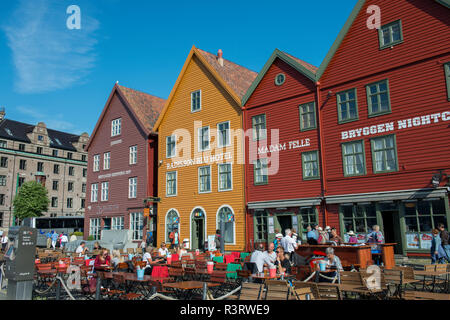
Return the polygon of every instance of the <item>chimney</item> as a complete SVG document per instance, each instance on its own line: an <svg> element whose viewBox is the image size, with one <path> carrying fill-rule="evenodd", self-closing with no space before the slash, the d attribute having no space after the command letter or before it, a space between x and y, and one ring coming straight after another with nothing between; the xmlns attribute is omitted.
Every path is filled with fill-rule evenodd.
<svg viewBox="0 0 450 320"><path fill-rule="evenodd" d="M221 66L223 67L224 62L223 57L223 53L221 49L219 49L217 54L218 62L220 65Z"/></svg>
<svg viewBox="0 0 450 320"><path fill-rule="evenodd" d="M2 107L0 109L0 121L2 121L5 117L6 114L5 109L6 108Z"/></svg>

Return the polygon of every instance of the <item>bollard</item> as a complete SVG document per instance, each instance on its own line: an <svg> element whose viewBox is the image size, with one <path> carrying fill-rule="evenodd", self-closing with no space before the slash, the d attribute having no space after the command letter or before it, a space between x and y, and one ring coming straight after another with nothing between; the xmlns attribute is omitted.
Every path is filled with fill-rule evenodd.
<svg viewBox="0 0 450 320"><path fill-rule="evenodd" d="M203 293L202 300L207 300L207 283L205 282L203 282Z"/></svg>
<svg viewBox="0 0 450 320"><path fill-rule="evenodd" d="M57 280L55 281L57 281L56 294L56 300L60 300L61 288L61 281ZM58 273L58 276L61 277L61 273Z"/></svg>
<svg viewBox="0 0 450 320"><path fill-rule="evenodd" d="M97 272L96 277L97 281L96 286L96 291L95 298L96 300L100 300L101 284L101 278L98 274Z"/></svg>

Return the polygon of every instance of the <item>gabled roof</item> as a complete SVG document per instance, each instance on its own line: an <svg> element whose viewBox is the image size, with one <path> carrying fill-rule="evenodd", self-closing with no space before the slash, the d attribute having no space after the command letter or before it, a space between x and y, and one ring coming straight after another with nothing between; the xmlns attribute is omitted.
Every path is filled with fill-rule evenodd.
<svg viewBox="0 0 450 320"><path fill-rule="evenodd" d="M437 2L442 5L443 5L448 8L450 9L450 0L434 0Z"/></svg>
<svg viewBox="0 0 450 320"><path fill-rule="evenodd" d="M257 73L225 59L222 66L218 63L217 58L214 54L198 49L193 45L174 86L156 123L153 130L157 131L166 113L169 106L190 62L195 55L198 59L239 106L241 105L241 99L254 79L257 77Z"/></svg>
<svg viewBox="0 0 450 320"><path fill-rule="evenodd" d="M268 70L275 60L277 58L283 61L314 82L316 81L316 73L318 68L306 62L276 48L256 78L251 85L242 99L242 107L246 104L248 100L264 77Z"/></svg>
<svg viewBox="0 0 450 320"><path fill-rule="evenodd" d="M164 105L165 101L164 99L154 96L148 94L140 91L125 87L116 83L114 86L108 99L96 124L86 148L87 151L104 117L114 95L116 92L123 100L125 105L135 117L141 129L148 135L152 134L152 128L158 117Z"/></svg>
<svg viewBox="0 0 450 320"><path fill-rule="evenodd" d="M28 138L27 134L32 132L36 126L8 119L5 119L0 122L0 138L3 138L27 143L31 143L30 139ZM48 136L50 140L50 148L69 150L70 151L77 151L71 142L77 142L81 136L72 134L51 129L47 129Z"/></svg>

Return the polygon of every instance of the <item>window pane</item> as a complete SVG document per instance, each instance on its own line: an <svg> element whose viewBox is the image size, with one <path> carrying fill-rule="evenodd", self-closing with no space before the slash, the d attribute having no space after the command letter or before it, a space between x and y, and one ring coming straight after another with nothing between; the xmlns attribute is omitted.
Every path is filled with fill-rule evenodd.
<svg viewBox="0 0 450 320"><path fill-rule="evenodd" d="M421 215L430 215L431 213L431 209L430 202L426 201L418 201L418 214Z"/></svg>
<svg viewBox="0 0 450 320"><path fill-rule="evenodd" d="M344 223L345 233L351 231L349 230L355 231L354 228L353 224L353 220L351 219L344 219L343 221Z"/></svg>
<svg viewBox="0 0 450 320"><path fill-rule="evenodd" d="M432 228L431 216L419 216L420 231L423 232L431 232Z"/></svg>
<svg viewBox="0 0 450 320"><path fill-rule="evenodd" d="M353 207L351 206L341 206L342 209L341 209L343 213L343 216L346 218L352 218L353 214Z"/></svg>
<svg viewBox="0 0 450 320"><path fill-rule="evenodd" d="M445 207L445 205L444 200L434 200L436 201L431 201L433 213L433 215L441 214L444 215L446 214Z"/></svg>
<svg viewBox="0 0 450 320"><path fill-rule="evenodd" d="M414 217L405 217L406 231L407 232L415 232L419 231L418 228L417 223L417 219L414 215Z"/></svg>

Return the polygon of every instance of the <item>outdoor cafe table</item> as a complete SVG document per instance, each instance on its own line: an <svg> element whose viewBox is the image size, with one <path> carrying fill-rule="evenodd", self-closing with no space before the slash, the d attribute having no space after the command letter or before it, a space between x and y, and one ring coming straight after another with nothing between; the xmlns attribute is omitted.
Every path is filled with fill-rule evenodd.
<svg viewBox="0 0 450 320"><path fill-rule="evenodd" d="M414 275L419 276L423 276L423 290L425 289L425 285L426 277L432 277L433 279L432 291L434 291L435 286L436 282L436 277L442 276L445 275L445 284L444 291L447 292L449 291L449 278L450 272L448 271L432 271L421 270L417 271L414 271Z"/></svg>
<svg viewBox="0 0 450 320"><path fill-rule="evenodd" d="M158 281L162 283L169 282L171 279L167 277L155 277L148 275L144 275L143 279L138 279L136 273L120 272L107 272L104 277L106 279L113 279L113 274L119 274L124 276L125 281L131 283L126 286L126 291L129 292L133 289L136 289L137 292L141 294L147 299L152 293L152 288L149 284L149 281Z"/></svg>
<svg viewBox="0 0 450 320"><path fill-rule="evenodd" d="M164 283L162 286L167 289L171 289L171 290L175 291L176 295L183 300L189 300L193 297L195 293L200 294L202 293L204 283L206 283L208 287L215 287L220 285L219 283L215 283L198 281L182 281L180 282L168 283Z"/></svg>

